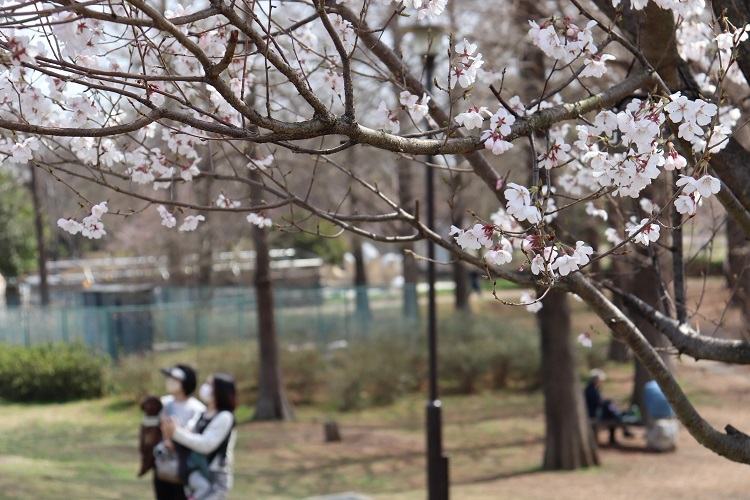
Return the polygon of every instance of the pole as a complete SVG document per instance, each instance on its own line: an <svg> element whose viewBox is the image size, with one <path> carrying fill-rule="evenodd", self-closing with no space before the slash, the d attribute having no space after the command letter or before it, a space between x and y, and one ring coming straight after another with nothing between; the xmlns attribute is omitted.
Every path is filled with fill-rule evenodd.
<svg viewBox="0 0 750 500"><path fill-rule="evenodd" d="M431 240L427 240L428 312L428 323L429 397L426 407L427 435L427 462L428 496L429 500L447 500L449 487L448 474L448 460L442 450L442 405L438 395L437 372L437 317L435 284L436 280L435 257L435 243ZM431 230L435 229L434 171L428 164L426 171L427 203L427 227ZM426 89L430 91L432 87L434 56L427 54L425 64ZM425 160L429 165L433 160L432 155L428 155Z"/></svg>

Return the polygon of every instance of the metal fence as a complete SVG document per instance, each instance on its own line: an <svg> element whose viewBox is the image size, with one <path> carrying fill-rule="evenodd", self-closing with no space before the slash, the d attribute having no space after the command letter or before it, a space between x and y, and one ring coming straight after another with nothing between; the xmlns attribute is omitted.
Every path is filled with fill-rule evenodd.
<svg viewBox="0 0 750 500"><path fill-rule="evenodd" d="M48 341L72 342L80 340L116 358L119 354L184 345L203 345L257 338L257 300L253 288L226 287L222 288L157 288L149 303L141 305L119 305L83 306L83 301L69 295L65 301L68 305L54 305L44 308L33 306L0 309L0 342L30 345ZM282 342L295 343L312 342L322 346L334 341L350 339L377 331L388 330L392 325L407 324L407 318L402 317L404 288L372 287L280 289L274 291L277 332ZM357 304L368 303L368 314L363 314Z"/></svg>

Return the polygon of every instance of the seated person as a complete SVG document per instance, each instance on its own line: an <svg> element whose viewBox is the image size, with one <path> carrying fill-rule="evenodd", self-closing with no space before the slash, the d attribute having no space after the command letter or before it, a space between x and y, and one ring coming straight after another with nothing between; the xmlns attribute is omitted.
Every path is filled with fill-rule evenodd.
<svg viewBox="0 0 750 500"><path fill-rule="evenodd" d="M601 392L601 385L606 379L606 375L601 369L593 369L590 373L589 381L584 391L585 400L589 417L593 421L599 421L608 422L610 434L609 439L609 444L616 444L615 435L615 430L620 425L623 429L623 435L627 437L633 437L632 433L622 422L623 413L619 411L616 405L610 400L603 399Z"/></svg>
<svg viewBox="0 0 750 500"><path fill-rule="evenodd" d="M647 428L646 439L648 448L657 451L670 451L675 449L679 427L675 414L657 383L652 380L644 384L644 392L643 399L647 417Z"/></svg>

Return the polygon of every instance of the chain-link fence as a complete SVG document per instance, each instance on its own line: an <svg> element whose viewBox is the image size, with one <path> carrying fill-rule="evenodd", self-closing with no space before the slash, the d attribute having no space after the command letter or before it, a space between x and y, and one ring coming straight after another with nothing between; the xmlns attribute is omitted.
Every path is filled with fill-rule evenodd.
<svg viewBox="0 0 750 500"><path fill-rule="evenodd" d="M140 297L142 304L132 304L123 290L108 290L104 299L94 291L87 291L78 297L70 293L65 300L66 306L55 305L44 308L34 306L0 308L0 342L31 344L48 341L70 342L80 340L113 356L152 349L157 350L184 345L205 345L257 338L257 299L253 288L219 287L213 288L157 288ZM336 341L352 339L406 320L403 316L403 288L371 287L353 288L278 289L274 291L277 332L283 343L313 343L323 346Z"/></svg>

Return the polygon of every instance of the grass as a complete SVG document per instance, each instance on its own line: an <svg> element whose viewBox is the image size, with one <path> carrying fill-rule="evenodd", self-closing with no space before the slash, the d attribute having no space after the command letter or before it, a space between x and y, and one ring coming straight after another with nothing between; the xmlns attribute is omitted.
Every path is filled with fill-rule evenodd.
<svg viewBox="0 0 750 500"><path fill-rule="evenodd" d="M298 420L290 423L250 423L249 409L243 408L239 414L234 498L301 498L322 493L352 490L386 494L423 486L423 396L415 395L403 399L391 406L347 414L333 414L311 407L298 407ZM0 420L4 421L0 443L0 489L7 498L56 498L146 498L150 495L150 478L135 478L138 465L137 437L140 415L134 406L120 399L108 399L51 405L0 405ZM487 393L475 396L445 398L445 446L453 457L451 475L458 482L479 480L497 475L499 465L533 468L538 460L538 453L528 454L528 445L538 443L542 432L541 399L538 394ZM323 444L322 422L330 418L337 419L344 439L342 443Z"/></svg>
<svg viewBox="0 0 750 500"><path fill-rule="evenodd" d="M297 421L288 423L250 423L252 408L243 405L238 411L238 442L235 454L235 487L231 498L288 499L347 491L360 491L378 498L399 499L424 498L424 394L411 394L388 406L341 414L320 406L297 406ZM0 404L0 489L2 498L151 498L151 477L135 478L139 463L137 444L140 413L132 398L107 398L101 400L49 405ZM453 487L488 483L496 479L523 476L538 471L543 449L542 395L538 392L486 391L470 396L444 396L444 445L450 456L450 474ZM193 363L204 374L220 369L254 378L256 350L249 342L227 355L226 350L202 346L177 352L160 353L121 367L125 378L146 392L160 391L163 380L155 368L179 361ZM592 331L596 348L578 352L587 355L581 366L582 373L600 363L601 354L610 339L600 321L581 304L572 300L574 332ZM521 308L509 308L489 299L475 305L475 310L535 336L535 317ZM631 365L608 365L607 395L623 404L629 396L632 372ZM344 441L330 444L323 443L323 422L332 418L339 423ZM712 401L711 394L689 384L685 387L702 403ZM597 475L608 471L608 465L585 473Z"/></svg>

